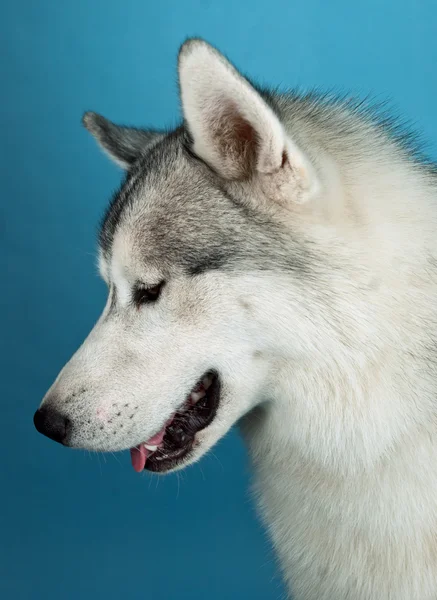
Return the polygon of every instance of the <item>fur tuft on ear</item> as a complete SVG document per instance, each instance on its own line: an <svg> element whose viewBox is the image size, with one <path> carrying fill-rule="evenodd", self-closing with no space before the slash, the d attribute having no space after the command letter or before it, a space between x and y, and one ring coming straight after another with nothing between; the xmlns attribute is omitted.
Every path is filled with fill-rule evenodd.
<svg viewBox="0 0 437 600"><path fill-rule="evenodd" d="M279 118L254 87L214 48L201 39L190 39L182 45L179 55L179 82L183 115L193 140L193 151L223 177L228 180L246 180L256 175L269 176L280 173L281 189L285 190L286 170L291 173L295 184L301 192L312 189L314 181L308 181L315 176L313 170L303 154L289 138Z"/></svg>
<svg viewBox="0 0 437 600"><path fill-rule="evenodd" d="M116 125L99 114L92 112L86 112L82 118L82 122L85 127L93 136L104 151L120 166L124 169L129 169L138 158L142 154L164 135L162 132L135 128Z"/></svg>

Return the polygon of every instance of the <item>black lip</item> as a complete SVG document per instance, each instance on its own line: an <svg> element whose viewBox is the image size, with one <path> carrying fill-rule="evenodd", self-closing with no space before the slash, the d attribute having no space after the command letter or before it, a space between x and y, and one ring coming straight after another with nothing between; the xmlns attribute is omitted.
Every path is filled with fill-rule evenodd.
<svg viewBox="0 0 437 600"><path fill-rule="evenodd" d="M216 415L220 400L221 382L217 372L209 370L202 378L208 373L212 374L214 379L204 398L185 412L176 414L171 424L167 427L162 446L148 457L144 468L153 472L164 472L176 467L191 454L195 443L195 437L198 432L204 429L212 422Z"/></svg>

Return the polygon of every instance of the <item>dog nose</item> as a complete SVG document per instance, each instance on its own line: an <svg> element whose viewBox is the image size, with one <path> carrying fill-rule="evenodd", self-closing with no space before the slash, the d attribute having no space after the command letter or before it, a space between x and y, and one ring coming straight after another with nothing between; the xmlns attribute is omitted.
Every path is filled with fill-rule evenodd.
<svg viewBox="0 0 437 600"><path fill-rule="evenodd" d="M64 444L71 424L70 420L52 408L44 407L37 410L34 416L34 424L38 432L43 434L55 441Z"/></svg>

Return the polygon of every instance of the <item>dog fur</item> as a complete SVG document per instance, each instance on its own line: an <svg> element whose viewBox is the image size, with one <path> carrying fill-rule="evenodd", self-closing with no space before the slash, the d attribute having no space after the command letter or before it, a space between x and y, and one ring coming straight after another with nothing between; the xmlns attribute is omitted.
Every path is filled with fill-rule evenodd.
<svg viewBox="0 0 437 600"><path fill-rule="evenodd" d="M279 558L286 583L294 600L435 600L437 596L437 171L399 130L357 103L311 94L275 93L258 89L205 41L193 39L182 45L178 65L183 124L171 133L117 126L95 113L86 113L84 123L107 153L126 170L126 178L104 217L100 238L100 269L109 289L108 302L98 323L48 391L42 405L67 414L71 427L68 446L111 451L131 448L152 436L181 404L197 378L211 366L220 373L223 388L215 420L197 435L193 453L176 468L198 459L238 421L253 464L259 506ZM132 302L133 288L165 281L157 304L136 308Z"/></svg>

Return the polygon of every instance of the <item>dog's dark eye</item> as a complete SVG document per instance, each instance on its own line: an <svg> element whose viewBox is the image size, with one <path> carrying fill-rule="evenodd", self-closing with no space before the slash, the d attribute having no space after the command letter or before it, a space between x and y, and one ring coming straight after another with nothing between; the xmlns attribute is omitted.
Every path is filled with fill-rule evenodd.
<svg viewBox="0 0 437 600"><path fill-rule="evenodd" d="M134 291L133 299L136 306L138 307L144 304L149 304L157 301L160 295L164 282L162 282L156 285L148 287L137 287Z"/></svg>

